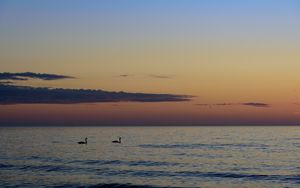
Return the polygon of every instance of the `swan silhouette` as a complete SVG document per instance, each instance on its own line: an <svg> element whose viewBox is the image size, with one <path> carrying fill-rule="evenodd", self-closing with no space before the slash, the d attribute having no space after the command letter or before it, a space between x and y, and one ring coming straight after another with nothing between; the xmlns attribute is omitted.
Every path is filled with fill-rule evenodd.
<svg viewBox="0 0 300 188"><path fill-rule="evenodd" d="M86 136L85 141L81 141L77 143L79 144L87 144L87 138Z"/></svg>
<svg viewBox="0 0 300 188"><path fill-rule="evenodd" d="M113 143L119 143L120 145L121 141L121 137L119 137L119 140L115 140L111 142Z"/></svg>

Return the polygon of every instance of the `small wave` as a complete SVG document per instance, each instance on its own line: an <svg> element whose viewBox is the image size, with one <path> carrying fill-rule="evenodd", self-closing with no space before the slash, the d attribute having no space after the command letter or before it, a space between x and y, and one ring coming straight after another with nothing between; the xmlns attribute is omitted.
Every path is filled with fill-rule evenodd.
<svg viewBox="0 0 300 188"><path fill-rule="evenodd" d="M125 184L121 184L114 183L110 184L101 184L90 186L87 187L92 188L168 188L166 187L162 187L147 185L141 185Z"/></svg>
<svg viewBox="0 0 300 188"><path fill-rule="evenodd" d="M72 164L76 164L91 165L119 165L123 163L123 161L117 160L74 160L67 163Z"/></svg>
<svg viewBox="0 0 300 188"><path fill-rule="evenodd" d="M272 175L254 174L242 174L228 173L206 172L198 172L200 171L190 172L183 171L179 172L176 172L176 174L179 174L183 176L203 177L220 178L231 178L236 179L234 178L241 179L246 179L263 180L275 180L277 179L279 175Z"/></svg>
<svg viewBox="0 0 300 188"><path fill-rule="evenodd" d="M137 170L121 170L115 171L116 170L111 170L109 171L101 172L101 175L112 176L121 176L126 175L124 176L145 177L177 177L186 178L190 177L203 178L210 178L215 179L213 178L235 179L239 179L255 181L271 181L292 182L298 184L300 183L300 175L279 175L273 174L275 175L259 174L244 174L240 173L220 172L212 172L190 171L181 171L175 172L169 171L165 171Z"/></svg>
<svg viewBox="0 0 300 188"><path fill-rule="evenodd" d="M132 161L134 162L130 162L130 166L168 166L179 165L180 163L163 162L150 161Z"/></svg>
<svg viewBox="0 0 300 188"><path fill-rule="evenodd" d="M63 162L63 160L59 158L50 157L40 156L29 156L31 157L23 158L18 159L21 160L30 160L34 161L47 162L59 162L59 163Z"/></svg>
<svg viewBox="0 0 300 188"><path fill-rule="evenodd" d="M198 157L205 158L211 158L209 159L216 158L228 158L233 156L229 154L225 155L226 154L206 154L208 153L203 154L187 153L176 153L172 155L179 156L191 157L195 157L200 158Z"/></svg>
<svg viewBox="0 0 300 188"><path fill-rule="evenodd" d="M154 161L130 161L112 160L76 160L74 161L69 162L72 163L76 163L90 165L118 165L135 166L169 166L181 164L179 163L164 162Z"/></svg>
<svg viewBox="0 0 300 188"><path fill-rule="evenodd" d="M143 145L139 145L139 147L144 148L165 148L169 149L176 148L187 148L191 149L202 148L214 147L212 145L202 144L141 144ZM222 148L221 146L218 148Z"/></svg>
<svg viewBox="0 0 300 188"><path fill-rule="evenodd" d="M4 164L0 163L0 169L11 168L15 166L8 164Z"/></svg>
<svg viewBox="0 0 300 188"><path fill-rule="evenodd" d="M176 172L173 174L177 175L191 177L199 177L218 178L225 178L238 179L255 180L261 180L278 181L282 181L284 182L288 181L292 181L297 184L300 183L300 175L277 175L257 174L243 174L229 173L223 172L225 173L217 172L201 172L197 171L193 172L181 171L180 172Z"/></svg>
<svg viewBox="0 0 300 188"><path fill-rule="evenodd" d="M61 172L72 171L75 169L67 166L47 165L38 165L40 166L32 165L23 165L25 166L21 166L20 169L26 171L36 170L38 171L55 172Z"/></svg>
<svg viewBox="0 0 300 188"><path fill-rule="evenodd" d="M197 149L205 148L206 149L216 149L235 148L257 148L267 148L268 146L269 145L261 144L245 144L241 143L239 144L145 144L139 145L139 147L144 148L165 148L169 149L178 148Z"/></svg>
<svg viewBox="0 0 300 188"><path fill-rule="evenodd" d="M118 160L86 160L86 161L84 160L82 161L76 161L83 164L92 165L96 164L103 165L122 165L120 164L124 163L124 161Z"/></svg>
<svg viewBox="0 0 300 188"><path fill-rule="evenodd" d="M88 167L84 168L80 167L75 167L64 165L20 165L14 166L10 164L4 164L0 163L0 169L7 170L13 169L17 170L26 171L30 171L62 173L71 173L76 172L76 174L83 173L83 174L92 173L95 175L99 175L102 177L116 177L137 178L141 177L152 178L161 178L165 177L180 178L205 178L214 179L218 178L225 179L238 179L252 181L266 181L287 182L296 184L300 184L300 175L298 174L283 175L277 174L255 174L224 172L213 172L191 171L179 171L157 170L120 170L109 168L92 168ZM92 185L91 187L113 187L109 184ZM133 187L136 185L128 185L118 184L118 186L125 187L123 186ZM151 165L153 163L147 164L150 162L144 161L147 165ZM161 163L155 163L152 165L158 165ZM75 187L73 186L66 186L69 187ZM237 171L239 169L233 169ZM144 163L140 161L139 163ZM135 187L140 187L139 185Z"/></svg>
<svg viewBox="0 0 300 188"><path fill-rule="evenodd" d="M52 187L57 188L63 188L67 187L86 188L171 188L169 187L154 186L150 185L141 185L127 184L112 183L106 184L102 183L104 184L90 185L77 185L67 184L55 186ZM179 188L178 186L177 188Z"/></svg>
<svg viewBox="0 0 300 188"><path fill-rule="evenodd" d="M290 138L286 138L286 140L300 140L300 138L298 137L294 137Z"/></svg>

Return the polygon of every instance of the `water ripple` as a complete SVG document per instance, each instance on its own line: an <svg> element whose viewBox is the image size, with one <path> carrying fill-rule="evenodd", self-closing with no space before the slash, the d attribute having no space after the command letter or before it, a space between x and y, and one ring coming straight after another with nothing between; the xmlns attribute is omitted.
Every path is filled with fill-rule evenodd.
<svg viewBox="0 0 300 188"><path fill-rule="evenodd" d="M130 161L112 160L75 160L68 163L75 163L89 165L118 165L135 166L167 166L178 165L181 163L168 162L150 161Z"/></svg>
<svg viewBox="0 0 300 188"><path fill-rule="evenodd" d="M202 148L209 149L216 149L235 148L261 148L263 149L268 147L268 145L264 144L245 144L242 143L238 144L143 144L139 145L139 147L144 148L166 148L170 149L179 148L198 149L204 149Z"/></svg>
<svg viewBox="0 0 300 188"><path fill-rule="evenodd" d="M84 185L86 186L80 185L64 184L65 185L53 186L56 188L75 187L73 188L77 187L80 188L84 187L89 188L170 188L168 187L155 186L147 185L142 185L126 184L111 183L109 184L105 184L89 185ZM178 186L177 188L179 188Z"/></svg>

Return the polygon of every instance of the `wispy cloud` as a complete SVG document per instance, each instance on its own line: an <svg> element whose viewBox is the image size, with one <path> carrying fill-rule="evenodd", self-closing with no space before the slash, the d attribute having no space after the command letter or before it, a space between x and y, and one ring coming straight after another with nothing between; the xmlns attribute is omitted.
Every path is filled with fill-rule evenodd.
<svg viewBox="0 0 300 188"><path fill-rule="evenodd" d="M5 85L9 84L13 84L15 82L9 81L1 81L0 79L0 85L3 84L7 84Z"/></svg>
<svg viewBox="0 0 300 188"><path fill-rule="evenodd" d="M129 77L131 75L127 74L122 74L118 76L122 77L126 78L124 77Z"/></svg>
<svg viewBox="0 0 300 188"><path fill-rule="evenodd" d="M44 103L62 104L85 103L108 102L119 102L123 101L142 102L157 102L180 101L187 101L191 100L191 96L185 95L162 94L144 93L115 92L99 90L79 89L63 89L41 88L31 87L25 86L5 85L1 84L0 87L0 104L21 104Z"/></svg>
<svg viewBox="0 0 300 188"><path fill-rule="evenodd" d="M260 107L269 107L270 105L265 103L253 102L248 102L247 103L243 103L241 104L247 106Z"/></svg>
<svg viewBox="0 0 300 188"><path fill-rule="evenodd" d="M194 105L201 106L209 106L213 104L200 103L198 103Z"/></svg>
<svg viewBox="0 0 300 188"><path fill-rule="evenodd" d="M270 104L257 102L246 102L244 103L216 103L210 104L204 103L196 104L194 105L201 106L210 106L208 107L217 106L225 106L240 105L248 106L257 107L270 107Z"/></svg>
<svg viewBox="0 0 300 188"><path fill-rule="evenodd" d="M237 105L233 103L215 103L211 104L205 103L197 103L199 104L194 104L198 106L210 107L217 106L215 107L220 106L226 106Z"/></svg>
<svg viewBox="0 0 300 188"><path fill-rule="evenodd" d="M74 77L63 75L52 74L40 73L27 72L19 73L13 73L3 72L5 73L0 73L0 80L20 80L22 81L30 79L35 79L48 80L52 80L67 79L74 78Z"/></svg>
<svg viewBox="0 0 300 188"><path fill-rule="evenodd" d="M169 75L166 75L152 74L147 75L152 78L165 79L169 79L173 78L173 77Z"/></svg>
<svg viewBox="0 0 300 188"><path fill-rule="evenodd" d="M137 75L135 76L145 77L157 79L170 79L174 77L174 76L169 75L155 74L148 74L144 75ZM134 76L133 74L122 74L118 75L118 77L126 78Z"/></svg>
<svg viewBox="0 0 300 188"><path fill-rule="evenodd" d="M218 103L214 105L218 106L227 106L234 105L234 103Z"/></svg>

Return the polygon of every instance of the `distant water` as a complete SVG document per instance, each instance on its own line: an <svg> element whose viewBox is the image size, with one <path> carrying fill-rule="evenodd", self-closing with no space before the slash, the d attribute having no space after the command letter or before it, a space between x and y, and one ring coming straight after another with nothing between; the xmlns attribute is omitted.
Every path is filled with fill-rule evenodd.
<svg viewBox="0 0 300 188"><path fill-rule="evenodd" d="M45 128L41 127L19 128L0 128L0 187L126 187L259 187L300 187L300 127L285 127L280 127L59 127ZM88 136L88 145L78 145L77 142ZM123 144L114 144L110 142L116 139L121 135Z"/></svg>

